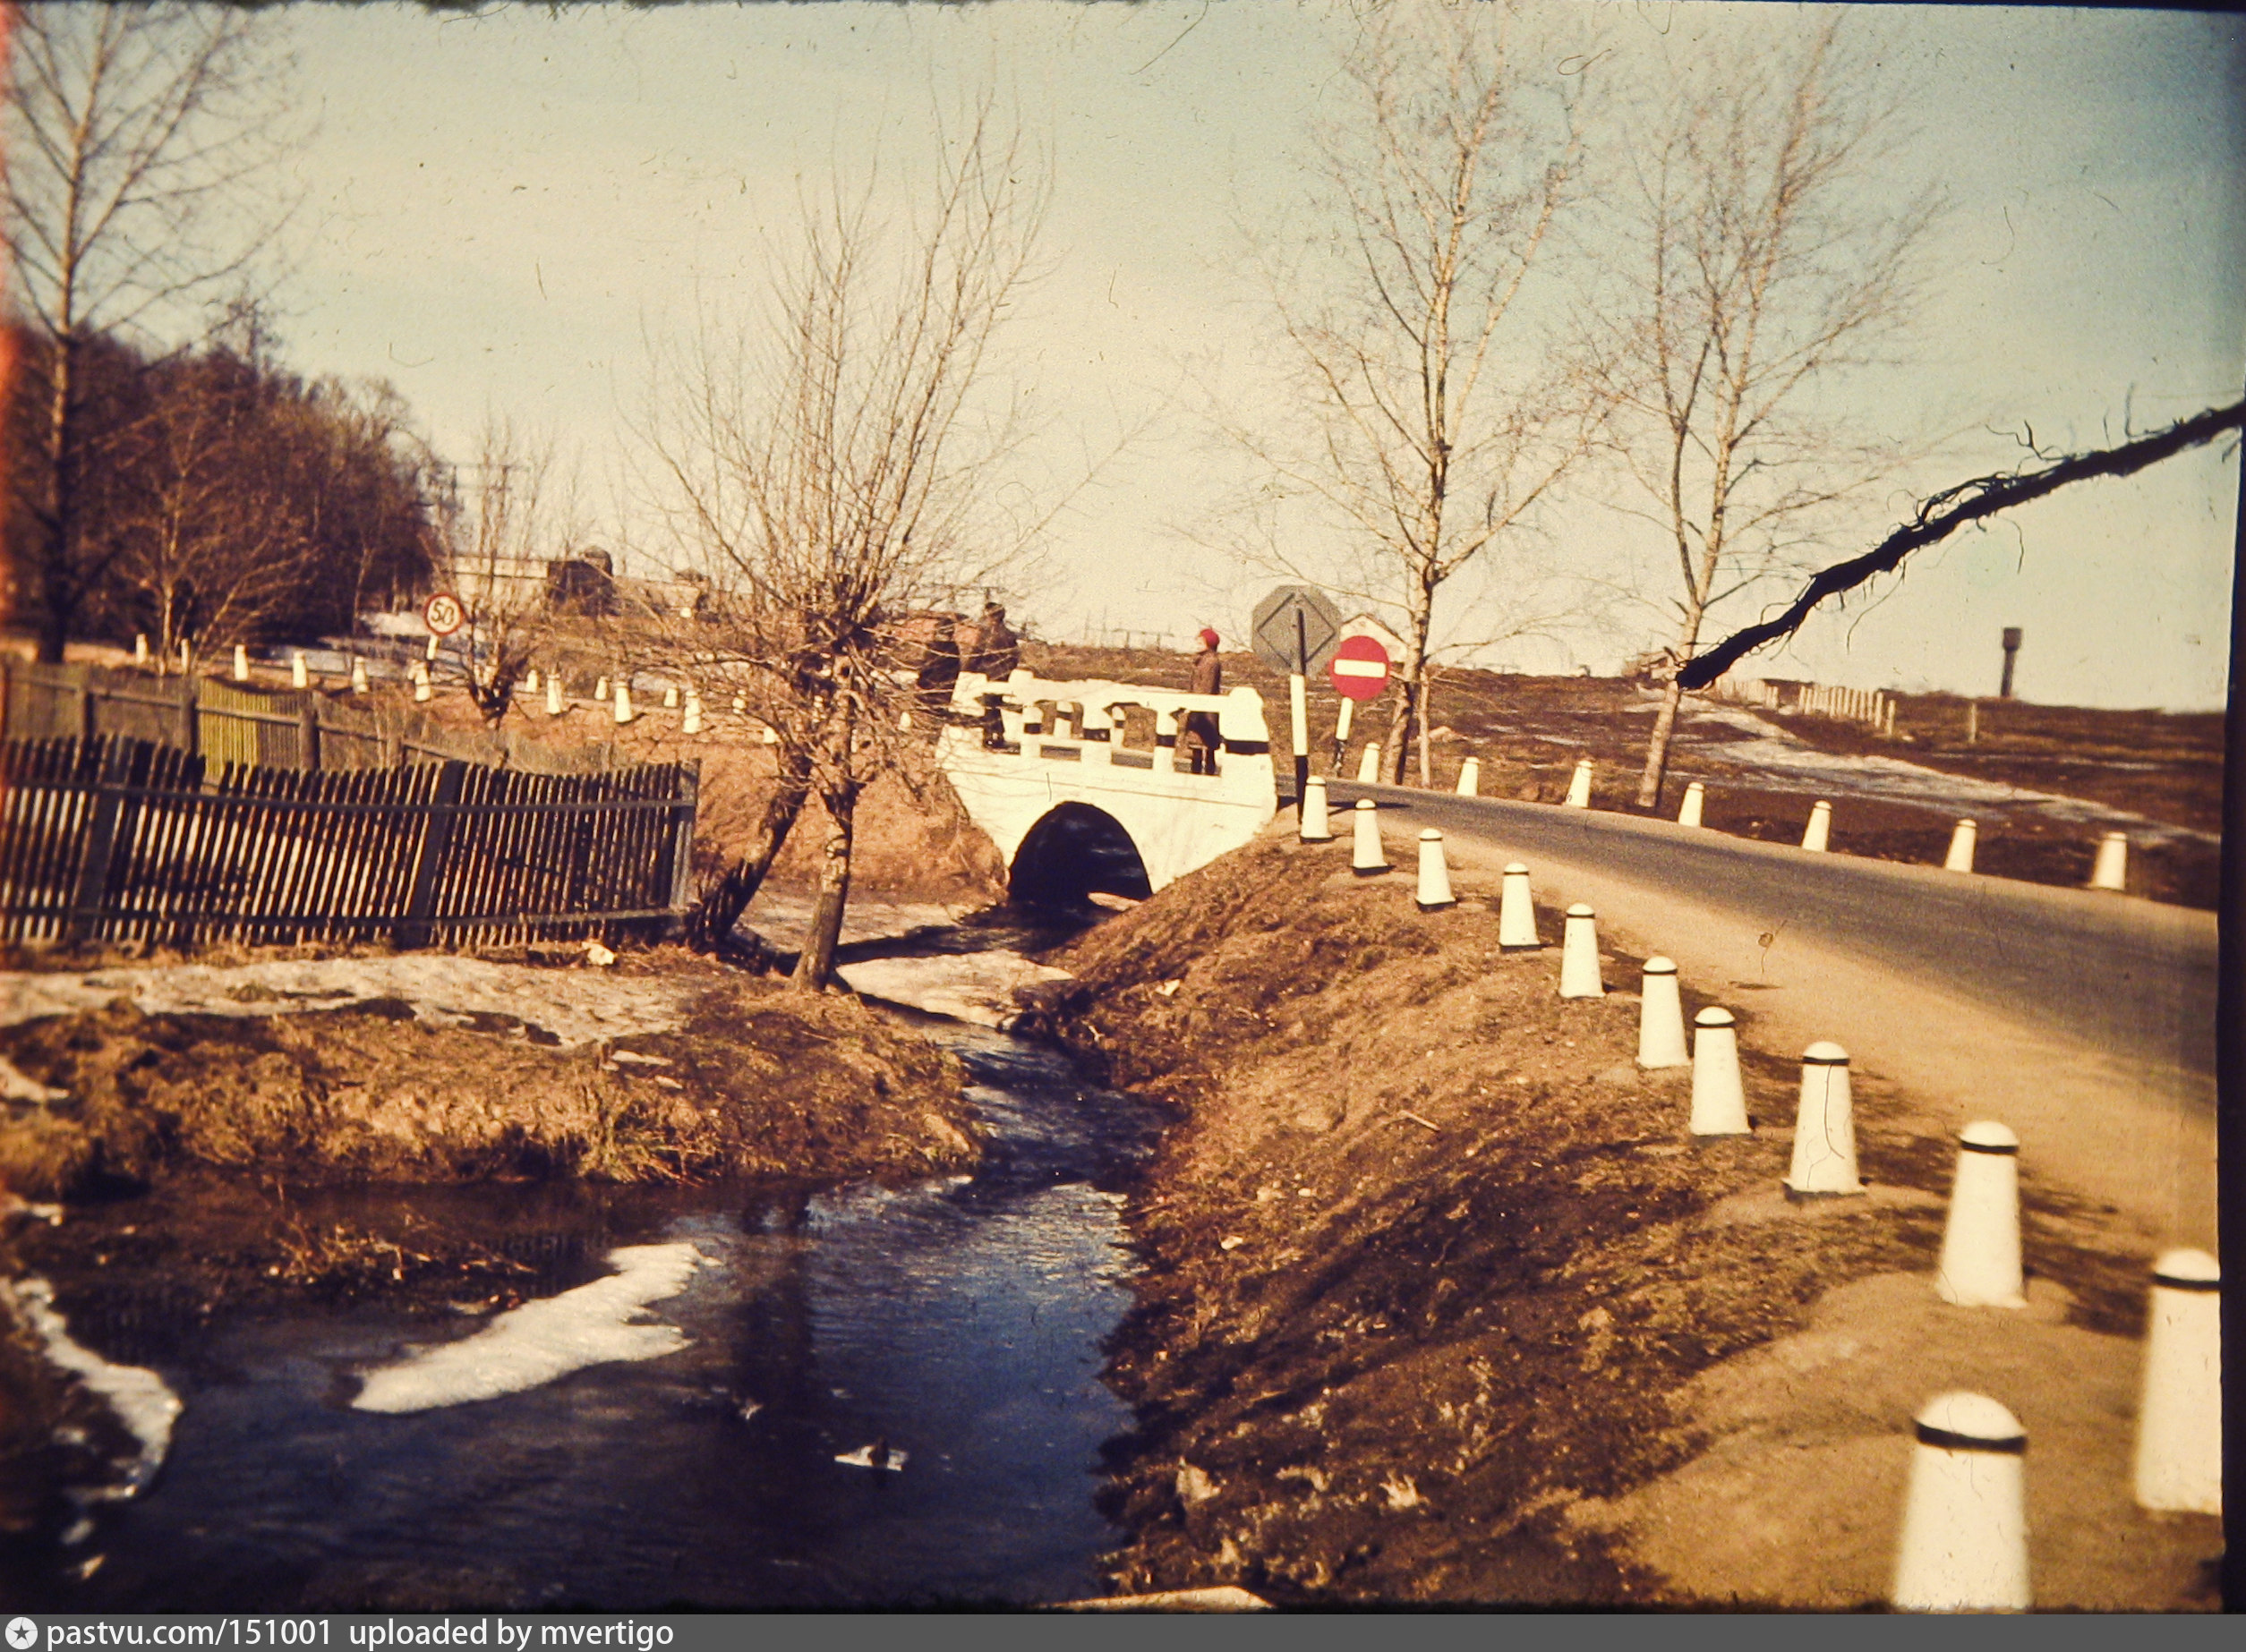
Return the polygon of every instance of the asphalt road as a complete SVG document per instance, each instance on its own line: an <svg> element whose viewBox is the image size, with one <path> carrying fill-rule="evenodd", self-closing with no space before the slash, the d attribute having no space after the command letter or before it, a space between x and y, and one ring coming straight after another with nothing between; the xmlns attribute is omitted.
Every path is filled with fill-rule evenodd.
<svg viewBox="0 0 2246 1652"><path fill-rule="evenodd" d="M1334 784L1328 790L1337 804L1370 796L1412 830L1391 835L1404 843L1423 824L1533 861L1593 864L1615 879L1682 894L1767 933L1841 948L2024 1022L2121 1055L2174 1064L2206 1076L2215 1069L2216 927L2214 915L2108 893L2070 890L1767 844L1636 816L1389 788Z"/></svg>
<svg viewBox="0 0 2246 1652"><path fill-rule="evenodd" d="M2216 925L2215 915L2139 899L1801 850L1635 816L1391 788L1332 784L1332 827L1345 846L1356 798L1376 799L1395 875L1410 876L1418 830L1441 830L1452 866L1490 890L1506 861L1526 862L1541 905L1593 904L1604 948L1675 958L1687 992L1738 1014L1743 1037L1782 1058L1825 1038L1849 1049L1857 1070L1897 1084L1930 1128L1952 1130L1975 1119L2000 1120L2021 1133L2024 1172L2044 1175L2135 1219L2149 1243L2214 1243ZM1636 988L1608 967L1609 990Z"/></svg>

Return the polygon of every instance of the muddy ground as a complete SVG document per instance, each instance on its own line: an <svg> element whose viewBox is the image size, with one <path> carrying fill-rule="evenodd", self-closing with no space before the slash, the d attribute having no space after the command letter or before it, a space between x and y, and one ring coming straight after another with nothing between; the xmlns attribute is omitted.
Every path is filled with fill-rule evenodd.
<svg viewBox="0 0 2246 1652"><path fill-rule="evenodd" d="M1977 740L1968 744L1967 702L1952 694L1897 695L1896 737L1891 742L1862 726L1819 716L1768 714L1766 720L1822 753L1891 757L1981 780L2066 795L2141 815L2182 831L2132 845L2129 888L2144 897L2212 910L2218 890L2224 731L2221 714L2046 707L2019 702L1977 702ZM1467 755L1480 758L1482 796L1559 803L1580 756L1594 761L1593 807L1632 813L1652 718L1652 691L1623 679L1526 676L1461 669L1439 673L1430 693L1433 785L1452 790ZM1704 782L1708 829L1768 841L1799 843L1815 795L1771 785L1725 762L1719 744L1680 750L1671 764L1660 813L1673 816L1688 780ZM1987 874L2067 887L2087 884L2097 853L2097 829L2025 809L1981 822L1976 868ZM1836 804L1830 846L1834 853L1940 865L1960 811L1849 795ZM1047 676L1110 677L1182 688L1190 685L1190 656L1030 644L1024 663ZM1353 779L1364 742L1386 734L1394 696L1358 708L1344 766L1330 769L1336 700L1319 678L1309 699L1313 765ZM1264 698L1283 778L1291 760L1285 677L1246 652L1223 656L1226 684L1253 686Z"/></svg>
<svg viewBox="0 0 2246 1652"><path fill-rule="evenodd" d="M2021 1316L1947 1308L1931 1290L1954 1145L1873 1070L1855 1088L1866 1198L1798 1207L1781 1199L1798 1069L1756 1050L1752 1012L1740 1018L1754 1137L1695 1144L1685 1131L1689 1075L1635 1067L1637 959L1609 957L1603 1001L1559 1001L1554 952L1503 954L1489 891L1465 881L1457 909L1420 915L1407 878L1354 879L1345 845L1311 848L1269 835L1055 955L1078 981L1046 991L1037 1024L1177 1118L1132 1216L1146 1256L1138 1307L1114 1341L1110 1378L1140 1411L1139 1429L1113 1448L1112 1510L1132 1533L1116 1565L1119 1593L1235 1583L1286 1604L1872 1606L1884 1596L1913 1409L1945 1385L1986 1386L2028 1424L2039 1605L2151 1609L2212 1608L2218 1521L2144 1516L2127 1496L2130 1409L2148 1257L2103 1214L2028 1174L2027 1251L2036 1307Z"/></svg>

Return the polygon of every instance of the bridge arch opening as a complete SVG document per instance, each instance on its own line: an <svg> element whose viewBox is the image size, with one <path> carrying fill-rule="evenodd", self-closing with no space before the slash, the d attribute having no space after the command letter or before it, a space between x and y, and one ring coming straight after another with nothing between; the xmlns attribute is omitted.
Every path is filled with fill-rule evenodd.
<svg viewBox="0 0 2246 1652"><path fill-rule="evenodd" d="M1010 873L1010 898L1019 904L1051 907L1080 905L1089 894L1103 892L1143 900L1153 891L1139 849L1121 823L1103 810L1077 801L1056 805L1032 826L1015 855Z"/></svg>

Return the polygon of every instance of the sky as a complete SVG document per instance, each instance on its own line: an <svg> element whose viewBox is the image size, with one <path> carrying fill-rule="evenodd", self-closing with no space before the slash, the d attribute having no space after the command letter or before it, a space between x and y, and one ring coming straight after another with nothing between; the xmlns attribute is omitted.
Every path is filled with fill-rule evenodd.
<svg viewBox="0 0 2246 1652"><path fill-rule="evenodd" d="M1204 623L1235 639L1270 579L1212 552L1220 500L1243 475L1199 413L1205 392L1251 417L1270 400L1250 347L1266 321L1242 260L1242 234L1298 223L1310 122L1333 106L1335 55L1357 26L1347 4L995 2L969 6L833 4L434 13L379 5L288 7L297 95L318 133L295 163L301 206L278 300L286 357L301 371L389 379L448 457L466 460L487 413L544 430L580 457L590 487L628 509L634 429L647 405L649 347L704 312L744 313L803 192L873 161L901 192L927 173L938 113L994 89L1051 168L1043 273L1011 327L1003 365L1041 408L1032 479L1042 484L1127 431L1135 438L1054 521L1040 577L1006 593L1018 624L1058 640L1102 626L1185 639ZM1915 493L2016 461L2024 426L2045 447L2091 446L2237 396L2246 378L2246 149L2238 23L2190 13L1881 6L1866 15L1917 125L1890 159L1896 186L1939 180L1954 203L1909 366L1884 379L1866 414L1892 435L1963 432L1832 543L1835 557L1864 548L1909 511ZM1858 686L1994 693L2003 626L2024 628L2016 692L2031 701L2203 710L2223 703L2239 462L2213 449L2127 481L2075 489L1917 558L1909 575L1745 668ZM1658 600L1659 553L1589 474L1540 515L1535 555ZM1661 40L1784 34L1804 24L1789 5L1543 5L1540 21L1633 54ZM1611 670L1665 627L1653 601L1631 600L1482 652L1480 662L1541 671ZM1482 592L1466 590L1440 618L1452 638L1475 635Z"/></svg>

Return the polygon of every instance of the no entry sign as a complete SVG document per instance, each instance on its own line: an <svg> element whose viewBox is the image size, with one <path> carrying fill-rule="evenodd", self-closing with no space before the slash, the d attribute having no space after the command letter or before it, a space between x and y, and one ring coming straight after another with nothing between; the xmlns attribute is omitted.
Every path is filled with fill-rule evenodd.
<svg viewBox="0 0 2246 1652"><path fill-rule="evenodd" d="M1376 697L1387 685L1391 668L1389 658L1380 643L1369 636L1354 635L1344 638L1336 646L1328 671L1336 694L1354 701L1368 701Z"/></svg>

